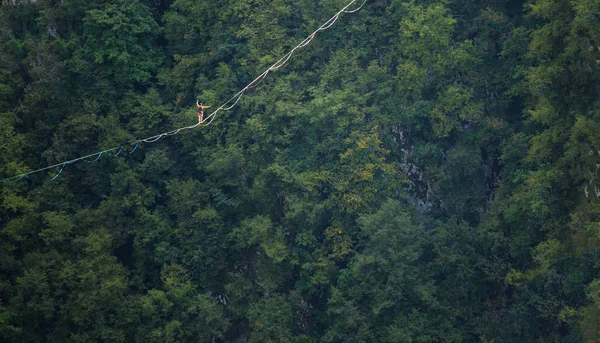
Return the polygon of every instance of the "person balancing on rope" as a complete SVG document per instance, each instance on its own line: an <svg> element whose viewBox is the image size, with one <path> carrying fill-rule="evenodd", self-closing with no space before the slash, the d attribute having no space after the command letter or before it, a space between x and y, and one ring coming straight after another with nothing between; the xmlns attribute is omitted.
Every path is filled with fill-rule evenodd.
<svg viewBox="0 0 600 343"><path fill-rule="evenodd" d="M198 98L196 104L198 108L198 117L199 123L202 123L203 121L203 109L209 108L211 106L203 106L201 102L200 104Z"/></svg>

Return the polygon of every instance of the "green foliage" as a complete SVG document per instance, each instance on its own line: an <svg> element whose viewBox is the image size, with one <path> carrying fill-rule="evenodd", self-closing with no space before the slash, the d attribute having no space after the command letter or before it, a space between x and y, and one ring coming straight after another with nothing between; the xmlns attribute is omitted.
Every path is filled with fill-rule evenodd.
<svg viewBox="0 0 600 343"><path fill-rule="evenodd" d="M291 306L284 296L276 295L274 297L265 299L260 302L255 304L250 310L248 314L248 318L252 332L250 336L249 342L274 342L293 341L291 329L294 323L294 319Z"/></svg>
<svg viewBox="0 0 600 343"><path fill-rule="evenodd" d="M147 294L140 297L139 314L140 323L136 335L136 340L142 342L176 342L207 341L222 336L228 324L223 315L223 310L217 303L206 294L198 292L196 288L191 282L186 270L178 265L164 266L162 273L162 280L165 290L149 290Z"/></svg>
<svg viewBox="0 0 600 343"><path fill-rule="evenodd" d="M108 4L102 9L92 9L86 12L86 16L82 19L84 27L83 32L84 45L78 57L91 60L95 65L104 65L108 66L100 70L114 77L115 82L119 83L131 81L143 82L150 78L150 71L156 68L156 54L153 50L152 41L158 30L158 26L151 17L147 7L136 1L118 1L113 4Z"/></svg>
<svg viewBox="0 0 600 343"><path fill-rule="evenodd" d="M426 268L421 268L419 262L425 252L425 243L428 239L422 228L414 225L409 215L403 212L400 203L388 200L376 214L361 217L359 221L365 236L365 249L355 256L346 270L342 270L339 281L339 291L333 293L329 303L330 311L334 316L333 330L327 334L337 340L361 342L373 338L383 341L395 342L406 341L422 342L436 340L442 337L446 340L460 340L451 332L443 332L452 328L452 318L447 317L441 322L426 312L447 312L436 299L436 288Z"/></svg>
<svg viewBox="0 0 600 343"><path fill-rule="evenodd" d="M58 170L51 169L15 183L0 183L0 342L551 342L594 342L599 340L600 304L600 4L599 0L368 1L360 12L345 15L255 88L247 91L234 110L221 112L213 124L147 144L125 147L120 155L67 166L59 179L46 183ZM195 98L215 109L348 2L344 1L187 0L41 1L3 1L0 10L0 174L5 178L196 122Z"/></svg>

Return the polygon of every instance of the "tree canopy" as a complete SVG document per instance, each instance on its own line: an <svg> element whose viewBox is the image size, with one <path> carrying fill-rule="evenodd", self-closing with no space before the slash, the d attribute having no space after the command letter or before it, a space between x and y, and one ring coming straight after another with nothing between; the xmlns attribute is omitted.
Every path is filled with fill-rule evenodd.
<svg viewBox="0 0 600 343"><path fill-rule="evenodd" d="M223 113L211 124L114 156L68 166L58 178L46 184L59 170L48 170L19 181L0 184L0 342L600 342L600 0L408 0L367 1L362 9L341 19L243 97L234 110ZM197 98L207 105L220 105L347 4L348 0L115 0L7 0L0 3L0 175L1 179L195 123Z"/></svg>

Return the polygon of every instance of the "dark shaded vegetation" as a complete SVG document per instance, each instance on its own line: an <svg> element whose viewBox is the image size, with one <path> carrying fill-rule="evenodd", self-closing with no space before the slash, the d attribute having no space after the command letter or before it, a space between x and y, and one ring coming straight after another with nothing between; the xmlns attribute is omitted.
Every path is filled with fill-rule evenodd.
<svg viewBox="0 0 600 343"><path fill-rule="evenodd" d="M342 18L242 99L235 110L221 113L212 125L142 146L134 153L71 165L53 183L43 183L57 171L33 175L31 180L0 185L0 341L9 342L600 342L600 0L552 0L417 1L369 0L361 11ZM0 177L8 177L196 122L195 98L212 105L221 104L348 2L344 0L114 0L11 0L0 6Z"/></svg>

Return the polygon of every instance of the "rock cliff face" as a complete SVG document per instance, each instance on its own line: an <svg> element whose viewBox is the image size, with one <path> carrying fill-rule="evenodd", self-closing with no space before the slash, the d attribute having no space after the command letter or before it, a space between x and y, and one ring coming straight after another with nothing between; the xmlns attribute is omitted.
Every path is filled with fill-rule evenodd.
<svg viewBox="0 0 600 343"><path fill-rule="evenodd" d="M394 140L398 147L400 162L399 164L402 171L408 178L408 191L410 203L416 206L422 213L428 212L437 204L439 207L440 202L433 193L431 185L424 178L424 168L411 161L411 149L412 145L409 138L408 129L400 125L392 129Z"/></svg>
<svg viewBox="0 0 600 343"><path fill-rule="evenodd" d="M453 210L446 205L448 202L447 198L450 194L449 188L453 188L452 183L460 184L465 183L467 187L475 188L481 200L475 207L475 211L480 220L485 211L493 203L495 191L499 185L500 167L498 157L490 153L484 148L476 150L478 162L472 169L462 172L454 172L463 168L470 168L466 166L461 166L461 161L454 155L460 155L461 147L451 147L446 150L440 149L436 154L442 158L438 166L428 165L418 162L413 149L415 138L411 136L411 129L403 125L398 125L392 129L393 135L393 140L397 147L395 156L399 159L399 166L408 179L408 191L410 203L414 205L423 213Z"/></svg>

